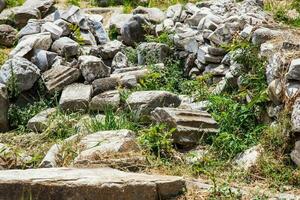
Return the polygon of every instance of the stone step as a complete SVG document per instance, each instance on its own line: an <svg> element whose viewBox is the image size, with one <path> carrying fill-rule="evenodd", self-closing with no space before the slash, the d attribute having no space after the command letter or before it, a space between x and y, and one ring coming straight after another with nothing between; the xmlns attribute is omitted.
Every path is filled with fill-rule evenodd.
<svg viewBox="0 0 300 200"><path fill-rule="evenodd" d="M85 169L67 168L47 168L43 169L13 170L6 170L0 171L0 200L18 200L22 199L41 200L100 200L149 200L168 199L180 195L185 189L185 182L182 177L150 175L137 173L132 173L124 172L110 168Z"/></svg>

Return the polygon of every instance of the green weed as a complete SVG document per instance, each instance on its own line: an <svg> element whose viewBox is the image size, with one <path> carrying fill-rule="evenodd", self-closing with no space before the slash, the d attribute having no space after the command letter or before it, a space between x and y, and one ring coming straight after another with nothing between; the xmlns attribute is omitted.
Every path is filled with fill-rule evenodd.
<svg viewBox="0 0 300 200"><path fill-rule="evenodd" d="M80 27L77 25L70 24L69 27L72 32L72 36L78 44L82 45L86 44L84 42L84 40L82 36L80 31Z"/></svg>
<svg viewBox="0 0 300 200"><path fill-rule="evenodd" d="M5 0L5 2L7 6L7 7L11 8L12 7L20 6L26 1L24 0Z"/></svg>
<svg viewBox="0 0 300 200"><path fill-rule="evenodd" d="M68 0L68 4L80 7L80 1L82 0Z"/></svg>

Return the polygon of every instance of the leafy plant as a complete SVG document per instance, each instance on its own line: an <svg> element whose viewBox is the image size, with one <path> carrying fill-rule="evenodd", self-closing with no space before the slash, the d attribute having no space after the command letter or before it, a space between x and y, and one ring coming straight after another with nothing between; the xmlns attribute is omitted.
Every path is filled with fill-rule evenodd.
<svg viewBox="0 0 300 200"><path fill-rule="evenodd" d="M83 45L85 44L84 39L81 34L80 29L80 27L78 25L70 24L69 27L72 33L72 36L78 44Z"/></svg>
<svg viewBox="0 0 300 200"><path fill-rule="evenodd" d="M165 44L169 46L169 47L173 47L174 45L174 41L170 38L170 34L172 33L165 31L164 32L157 36L150 35L146 35L146 41L149 42L153 42Z"/></svg>
<svg viewBox="0 0 300 200"><path fill-rule="evenodd" d="M0 49L0 65L2 65L5 63L8 58L8 53L6 52L4 51L6 50ZM1 70L1 66L0 67Z"/></svg>
<svg viewBox="0 0 300 200"><path fill-rule="evenodd" d="M68 4L74 5L79 7L80 5L80 1L82 0L68 0Z"/></svg>
<svg viewBox="0 0 300 200"><path fill-rule="evenodd" d="M108 34L110 39L113 40L117 39L117 38L119 34L117 28L114 26L113 26L109 28L109 30Z"/></svg>
<svg viewBox="0 0 300 200"><path fill-rule="evenodd" d="M7 90L9 99L12 100L17 98L20 94L19 84L15 73L13 67L11 66L10 72L11 74L8 81L7 82L6 87L7 85Z"/></svg>
<svg viewBox="0 0 300 200"><path fill-rule="evenodd" d="M25 1L26 0L5 0L5 2L8 8L9 6L9 8L12 7L21 6Z"/></svg>

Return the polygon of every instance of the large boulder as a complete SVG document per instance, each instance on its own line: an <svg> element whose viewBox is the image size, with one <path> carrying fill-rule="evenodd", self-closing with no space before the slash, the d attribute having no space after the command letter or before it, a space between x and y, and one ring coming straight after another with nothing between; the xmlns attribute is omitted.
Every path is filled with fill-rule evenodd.
<svg viewBox="0 0 300 200"><path fill-rule="evenodd" d="M69 111L85 111L88 109L92 94L92 87L91 85L87 85L76 83L66 87L63 91L59 102L60 107L64 110Z"/></svg>
<svg viewBox="0 0 300 200"><path fill-rule="evenodd" d="M90 103L90 110L95 111L104 111L109 108L115 109L118 108L118 107L120 103L120 94L118 90L114 90L112 91L108 91L100 94L92 98L91 102Z"/></svg>
<svg viewBox="0 0 300 200"><path fill-rule="evenodd" d="M15 43L17 39L17 30L10 26L10 25L9 25L4 24L0 25L0 45L8 47L12 47Z"/></svg>
<svg viewBox="0 0 300 200"><path fill-rule="evenodd" d="M51 50L54 52L58 53L58 55L67 57L67 58L75 56L78 54L79 46L79 44L73 40L67 37L63 37L55 41L52 45Z"/></svg>
<svg viewBox="0 0 300 200"><path fill-rule="evenodd" d="M4 170L0 171L0 195L2 200L23 199L65 199L80 200L84 197L85 200L105 199L116 200L140 199L147 200L155 200L159 197L162 199L169 199L181 194L185 189L185 181L179 177L166 176L150 175L124 172L109 168L82 169L70 168L49 168L47 169L10 170ZM31 191L28 193L23 191Z"/></svg>
<svg viewBox="0 0 300 200"><path fill-rule="evenodd" d="M17 87L20 92L31 89L34 84L38 79L40 76L40 72L39 68L32 63L26 59L21 57L16 57L8 60L4 63L0 70L0 83L7 84L11 81L14 81Z"/></svg>
<svg viewBox="0 0 300 200"><path fill-rule="evenodd" d="M218 132L218 127L217 122L213 119L211 115L205 111L188 110L175 108L156 108L151 114L153 119L157 122L164 123L173 128L177 128L173 135L174 142L185 147L189 147L195 145L200 141L198 140L206 135L204 134L213 134Z"/></svg>
<svg viewBox="0 0 300 200"><path fill-rule="evenodd" d="M9 104L7 90L6 86L0 83L0 116L0 132L4 132L9 130L8 113Z"/></svg>
<svg viewBox="0 0 300 200"><path fill-rule="evenodd" d="M83 76L87 82L91 82L95 80L95 79L108 77L109 76L111 71L110 67L106 66L102 60L102 59L99 58L94 56L80 56L78 60L80 69Z"/></svg>
<svg viewBox="0 0 300 200"><path fill-rule="evenodd" d="M139 115L150 115L151 111L158 107L177 107L179 106L181 102L180 98L176 95L172 93L165 91L139 91L133 93L128 97L127 101L130 107Z"/></svg>

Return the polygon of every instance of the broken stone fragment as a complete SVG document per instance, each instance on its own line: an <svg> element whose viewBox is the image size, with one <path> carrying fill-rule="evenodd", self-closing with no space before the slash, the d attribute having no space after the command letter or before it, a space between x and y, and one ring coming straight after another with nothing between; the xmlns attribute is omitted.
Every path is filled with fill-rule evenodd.
<svg viewBox="0 0 300 200"><path fill-rule="evenodd" d="M120 104L120 94L118 90L114 90L112 91L108 91L100 94L92 98L89 108L93 111L104 111L109 108L113 109L117 109Z"/></svg>
<svg viewBox="0 0 300 200"><path fill-rule="evenodd" d="M63 29L59 26L52 22L46 22L46 23L42 25L41 30L43 32L48 32L50 33L53 40L54 41L58 39L62 36L63 33Z"/></svg>
<svg viewBox="0 0 300 200"><path fill-rule="evenodd" d="M69 36L71 32L70 27L71 24L68 22L62 19L57 19L59 20L54 21L54 24L58 26L63 30L62 35L63 36Z"/></svg>
<svg viewBox="0 0 300 200"><path fill-rule="evenodd" d="M61 150L62 146L57 144L54 144L49 150L41 162L39 166L39 168L53 168L58 167L58 162L57 162L60 150Z"/></svg>
<svg viewBox="0 0 300 200"><path fill-rule="evenodd" d="M40 133L47 129L47 125L48 125L49 118L52 114L56 112L56 109L54 108L49 108L39 113L29 120L27 124L27 128L32 131L38 133Z"/></svg>
<svg viewBox="0 0 300 200"><path fill-rule="evenodd" d="M113 40L113 41L108 42L105 44L95 47L92 48L90 54L95 56L100 57L105 60L109 59L113 59L116 54L121 51L124 47L124 46L121 42L117 40Z"/></svg>
<svg viewBox="0 0 300 200"><path fill-rule="evenodd" d="M55 41L52 45L51 50L57 53L58 55L63 56L69 58L77 55L78 53L79 48L79 44L71 39L67 37L63 37Z"/></svg>
<svg viewBox="0 0 300 200"><path fill-rule="evenodd" d="M162 11L158 8L151 8L139 6L133 10L133 14L135 15L138 14L142 14L145 18L151 22L156 23L160 23L165 19L165 15L163 11Z"/></svg>
<svg viewBox="0 0 300 200"><path fill-rule="evenodd" d="M276 30L274 30L267 28L259 28L253 32L252 39L252 43L256 45L260 45L265 42L281 35L281 32Z"/></svg>
<svg viewBox="0 0 300 200"><path fill-rule="evenodd" d="M112 62L112 69L118 69L127 68L129 64L129 62L127 56L121 52L118 52L115 56Z"/></svg>
<svg viewBox="0 0 300 200"><path fill-rule="evenodd" d="M5 85L0 83L0 116L0 132L5 132L9 130L8 112L9 107L9 103L7 89Z"/></svg>
<svg viewBox="0 0 300 200"><path fill-rule="evenodd" d="M119 77L106 77L108 78L103 78L97 79L92 82L93 88L93 96L97 95L106 91L113 90L117 89L117 88L119 85Z"/></svg>
<svg viewBox="0 0 300 200"><path fill-rule="evenodd" d="M238 154L234 160L234 164L238 165L236 166L245 170L247 170L251 167L255 165L256 165L257 162L263 151L263 149L261 145L258 145L251 148L246 150L246 151L239 154Z"/></svg>
<svg viewBox="0 0 300 200"><path fill-rule="evenodd" d="M284 96L283 97L284 93L284 90L283 85L280 79L276 79L274 80L269 84L268 89L268 95L270 99L274 104L278 105L282 103Z"/></svg>
<svg viewBox="0 0 300 200"><path fill-rule="evenodd" d="M289 70L286 76L287 79L296 80L300 80L300 58L298 59L296 59L292 60L291 64L290 65Z"/></svg>
<svg viewBox="0 0 300 200"><path fill-rule="evenodd" d="M34 55L31 60L41 71L42 72L46 71L47 70L51 67L55 60L57 56L57 54L52 52L38 49L34 51Z"/></svg>
<svg viewBox="0 0 300 200"><path fill-rule="evenodd" d="M23 6L21 7L15 11L14 16L15 24L16 22L17 27L22 28L26 25L30 18L31 19L39 19L41 18L41 14L39 10L36 8L29 7Z"/></svg>
<svg viewBox="0 0 300 200"><path fill-rule="evenodd" d="M66 111L85 111L88 109L92 94L92 87L91 85L87 85L76 83L74 84L66 86L63 91L60 99L59 104L62 109Z"/></svg>
<svg viewBox="0 0 300 200"><path fill-rule="evenodd" d="M173 138L175 143L180 145L183 147L190 147L195 145L200 141L198 140L207 134L214 134L218 132L218 127L217 123L208 112L204 111L188 110L176 108L169 108L159 107L154 110L151 114L153 120L157 122L166 124L172 128L177 128L173 134Z"/></svg>
<svg viewBox="0 0 300 200"><path fill-rule="evenodd" d="M164 62L170 52L170 48L167 45L159 43L152 42L150 43L142 43L137 47L138 59L138 63L139 65L143 65L149 63L151 60L151 62L160 63Z"/></svg>
<svg viewBox="0 0 300 200"><path fill-rule="evenodd" d="M291 153L291 155L290 153L291 158L298 167L300 167L300 141L298 141L295 143L295 147L294 149Z"/></svg>
<svg viewBox="0 0 300 200"><path fill-rule="evenodd" d="M30 19L25 27L22 28L18 33L18 37L19 39L23 37L24 36L28 35L37 34L41 32L41 26L44 21L39 20L35 19Z"/></svg>
<svg viewBox="0 0 300 200"><path fill-rule="evenodd" d="M80 32L82 40L82 43L86 45L97 45L97 43L96 39L92 33L88 30L81 30Z"/></svg>
<svg viewBox="0 0 300 200"><path fill-rule="evenodd" d="M12 47L15 43L17 39L17 30L10 26L10 25L9 25L4 24L0 25L0 45L7 47Z"/></svg>

